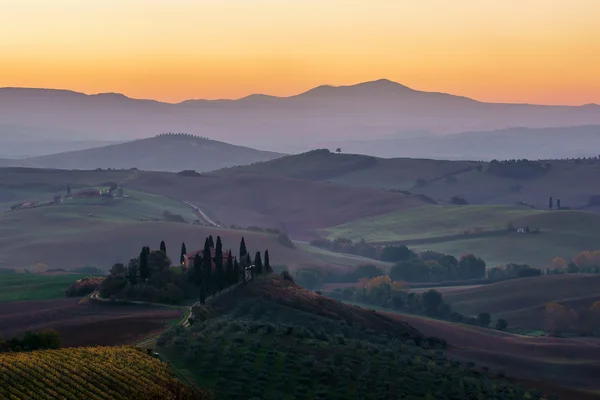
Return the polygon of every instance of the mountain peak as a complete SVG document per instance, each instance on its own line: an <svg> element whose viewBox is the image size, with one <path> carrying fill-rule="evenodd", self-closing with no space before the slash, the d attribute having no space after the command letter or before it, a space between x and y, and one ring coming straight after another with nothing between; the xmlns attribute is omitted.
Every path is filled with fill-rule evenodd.
<svg viewBox="0 0 600 400"><path fill-rule="evenodd" d="M358 96L377 96L396 95L408 92L414 92L414 90L406 86L388 79L379 79L377 80L364 82L352 85L335 86L329 85L322 85L314 88L308 91L298 95L304 97L308 96L315 97Z"/></svg>

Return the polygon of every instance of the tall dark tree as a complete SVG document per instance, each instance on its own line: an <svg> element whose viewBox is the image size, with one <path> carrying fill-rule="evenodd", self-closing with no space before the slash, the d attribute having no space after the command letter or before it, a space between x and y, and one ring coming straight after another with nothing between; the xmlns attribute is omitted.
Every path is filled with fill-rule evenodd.
<svg viewBox="0 0 600 400"><path fill-rule="evenodd" d="M69 184L67 184L67 195L71 195L71 185Z"/></svg>
<svg viewBox="0 0 600 400"><path fill-rule="evenodd" d="M166 246L165 242L163 241L161 241L160 246L160 251L164 252L165 254L167 253Z"/></svg>
<svg viewBox="0 0 600 400"><path fill-rule="evenodd" d="M267 249L265 252L264 259L264 264L265 272L269 274L273 272L273 270L271 266L270 265L269 253Z"/></svg>
<svg viewBox="0 0 600 400"><path fill-rule="evenodd" d="M225 277L226 285L224 286L228 286L231 288L235 283L235 271L232 254L231 250L229 250L227 258L226 270Z"/></svg>
<svg viewBox="0 0 600 400"><path fill-rule="evenodd" d="M214 261L215 263L215 276L216 290L221 291L225 288L225 272L224 270L223 259L222 242L220 236L217 236Z"/></svg>
<svg viewBox="0 0 600 400"><path fill-rule="evenodd" d="M194 259L193 272L193 282L197 285L202 285L203 277L203 268L202 259L199 253L199 252L195 255Z"/></svg>
<svg viewBox="0 0 600 400"><path fill-rule="evenodd" d="M246 283L246 272L245 267L236 260L235 259L234 267L236 270L236 284L240 279L244 286Z"/></svg>
<svg viewBox="0 0 600 400"><path fill-rule="evenodd" d="M209 235L208 239L209 247L214 249L215 245L212 235Z"/></svg>
<svg viewBox="0 0 600 400"><path fill-rule="evenodd" d="M560 209L561 207L561 200L559 199L557 199L557 209Z"/></svg>
<svg viewBox="0 0 600 400"><path fill-rule="evenodd" d="M140 278L142 281L146 281L149 277L149 273L148 258L149 252L147 247L143 247L139 258L139 272Z"/></svg>
<svg viewBox="0 0 600 400"><path fill-rule="evenodd" d="M129 279L131 284L134 285L137 283L137 280L139 268L139 259L137 258L131 258L128 264L128 268L127 275Z"/></svg>
<svg viewBox="0 0 600 400"><path fill-rule="evenodd" d="M213 292L214 282L212 270L212 264L211 249L209 240L206 240L204 249L202 257L203 265L203 282L204 292L207 294Z"/></svg>
<svg viewBox="0 0 600 400"><path fill-rule="evenodd" d="M551 196L549 199L549 208L552 209L553 207L553 199Z"/></svg>
<svg viewBox="0 0 600 400"><path fill-rule="evenodd" d="M182 242L180 256L180 264L183 264L185 260L185 257L184 257L187 252L186 246L184 242Z"/></svg>
<svg viewBox="0 0 600 400"><path fill-rule="evenodd" d="M241 263L244 259L247 253L247 251L244 237L242 237L241 240L240 244L239 257Z"/></svg>
<svg viewBox="0 0 600 400"><path fill-rule="evenodd" d="M254 261L255 269L256 274L259 275L263 273L263 266L262 262L261 253L258 251L257 250Z"/></svg>

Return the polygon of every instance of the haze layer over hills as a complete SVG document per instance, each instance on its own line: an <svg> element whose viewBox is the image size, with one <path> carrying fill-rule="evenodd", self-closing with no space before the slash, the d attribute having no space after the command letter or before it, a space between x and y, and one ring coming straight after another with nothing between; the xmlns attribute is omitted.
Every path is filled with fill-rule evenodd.
<svg viewBox="0 0 600 400"><path fill-rule="evenodd" d="M0 123L32 126L81 132L98 140L121 140L141 138L169 131L187 132L248 146L287 152L291 148L323 141L362 140L387 136L410 130L428 130L435 133L452 133L465 131L499 129L516 126L549 127L600 124L600 105L570 106L542 106L538 105L486 103L459 96L418 91L388 80L379 80L348 86L320 86L301 94L285 98L263 95L253 95L237 100L189 100L175 105L151 100L137 100L115 93L91 95L61 90L8 88L0 89Z"/></svg>

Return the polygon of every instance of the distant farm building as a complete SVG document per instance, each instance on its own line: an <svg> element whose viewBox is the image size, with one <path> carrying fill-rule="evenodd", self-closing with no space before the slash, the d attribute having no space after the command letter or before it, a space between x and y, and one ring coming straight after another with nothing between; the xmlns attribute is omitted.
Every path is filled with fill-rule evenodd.
<svg viewBox="0 0 600 400"><path fill-rule="evenodd" d="M196 255L199 255L202 260L203 254L203 250L198 250L184 255L184 260L183 264L184 268L188 269L193 268ZM215 268L215 263L214 261L216 253L215 249L211 247L211 269L214 270ZM228 253L224 252L222 254L223 260L224 265L228 257ZM235 261L235 257L234 258Z"/></svg>

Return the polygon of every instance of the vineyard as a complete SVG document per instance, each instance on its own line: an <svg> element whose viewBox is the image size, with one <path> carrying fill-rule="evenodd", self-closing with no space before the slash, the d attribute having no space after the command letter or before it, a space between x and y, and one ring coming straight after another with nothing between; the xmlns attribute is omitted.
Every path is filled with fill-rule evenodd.
<svg viewBox="0 0 600 400"><path fill-rule="evenodd" d="M186 386L180 381L174 378L167 364L149 356L143 351L130 347L97 347L93 348L76 348L18 353L0 354L0 399L22 400L88 399L92 400L114 399L119 400L150 399L195 400L210 399L209 395Z"/></svg>

